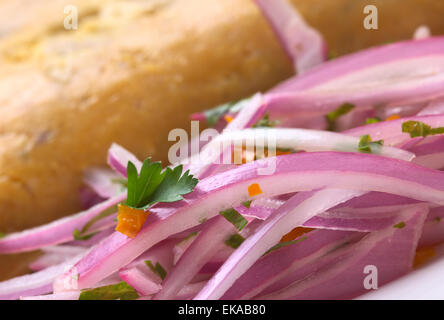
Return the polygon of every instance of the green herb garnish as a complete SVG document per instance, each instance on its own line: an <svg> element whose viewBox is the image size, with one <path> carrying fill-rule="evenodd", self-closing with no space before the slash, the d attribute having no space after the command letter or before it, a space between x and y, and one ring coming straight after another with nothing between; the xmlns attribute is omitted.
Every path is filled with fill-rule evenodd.
<svg viewBox="0 0 444 320"><path fill-rule="evenodd" d="M404 221L402 221L398 223L393 226L395 228L401 229L405 227L406 225Z"/></svg>
<svg viewBox="0 0 444 320"><path fill-rule="evenodd" d="M366 120L366 124L370 124L377 123L382 121L381 119L377 117L372 117L374 118L367 118Z"/></svg>
<svg viewBox="0 0 444 320"><path fill-rule="evenodd" d="M296 244L307 239L307 237L305 236L302 237L291 241L281 242L274 246L264 253L264 255L265 255L271 252L290 245Z"/></svg>
<svg viewBox="0 0 444 320"><path fill-rule="evenodd" d="M87 233L87 232L96 222L109 216L117 212L117 206L113 206L103 211L86 223L81 230L75 229L73 232L73 236L75 240L82 241L88 240L92 237L98 233L99 232Z"/></svg>
<svg viewBox="0 0 444 320"><path fill-rule="evenodd" d="M242 244L245 239L245 238L241 236L242 235L236 233L231 236L225 242L226 245L232 248L236 249Z"/></svg>
<svg viewBox="0 0 444 320"><path fill-rule="evenodd" d="M372 152L372 148L377 148L381 147L384 143L384 141L383 140L373 141L369 135L363 135L365 136L361 136L361 137L358 144L358 150L359 152L370 153Z"/></svg>
<svg viewBox="0 0 444 320"><path fill-rule="evenodd" d="M329 61L334 59L338 57L338 55L335 51L329 50L327 56L327 60Z"/></svg>
<svg viewBox="0 0 444 320"><path fill-rule="evenodd" d="M240 111L245 105L245 104L251 100L251 97L244 99L234 102L227 103L219 106L212 109L207 110L203 112L209 126L213 126L217 124L221 118L223 116L228 112L232 113L236 113Z"/></svg>
<svg viewBox="0 0 444 320"><path fill-rule="evenodd" d="M242 202L242 204L245 208L249 209L251 205L252 201L253 200L250 200Z"/></svg>
<svg viewBox="0 0 444 320"><path fill-rule="evenodd" d="M154 266L151 260L146 260L145 263L151 270L151 271L157 275L163 280L164 280L167 274L166 270L162 267L162 266L158 261Z"/></svg>
<svg viewBox="0 0 444 320"><path fill-rule="evenodd" d="M335 110L331 112L326 115L326 119L328 124L328 130L333 132L336 128L336 120L340 117L347 114L348 113L356 107L352 104L348 103L344 103L344 104Z"/></svg>
<svg viewBox="0 0 444 320"><path fill-rule="evenodd" d="M440 217L436 217L434 220L437 222L440 222L441 220L441 218Z"/></svg>
<svg viewBox="0 0 444 320"><path fill-rule="evenodd" d="M269 116L269 112L266 112L266 113L263 118L256 123L257 124L252 125L253 128L271 128L276 126L279 122L275 120L270 120Z"/></svg>
<svg viewBox="0 0 444 320"><path fill-rule="evenodd" d="M0 232L0 239L6 237L7 234L2 232Z"/></svg>
<svg viewBox="0 0 444 320"><path fill-rule="evenodd" d="M407 133L409 133L411 138L418 137L426 137L430 135L444 134L444 127L440 127L434 128L422 122L418 121L407 121L402 123L402 132Z"/></svg>
<svg viewBox="0 0 444 320"><path fill-rule="evenodd" d="M134 300L140 297L139 296L135 289L125 282L121 282L116 284L107 286L99 287L98 288L82 290L78 300L118 300L116 299L125 300Z"/></svg>
<svg viewBox="0 0 444 320"><path fill-rule="evenodd" d="M240 231L241 230L247 225L248 221L238 212L233 208L232 208L219 212L223 216L231 223Z"/></svg>
<svg viewBox="0 0 444 320"><path fill-rule="evenodd" d="M187 194L193 191L198 182L189 172L189 170L182 174L183 166L179 165L173 169L169 168L162 170L160 162L150 162L150 157L144 161L139 176L135 166L132 162L128 162L127 170L128 182L128 193L126 205L130 207L143 210L148 208L156 203L165 202L175 202L183 199L183 195Z"/></svg>

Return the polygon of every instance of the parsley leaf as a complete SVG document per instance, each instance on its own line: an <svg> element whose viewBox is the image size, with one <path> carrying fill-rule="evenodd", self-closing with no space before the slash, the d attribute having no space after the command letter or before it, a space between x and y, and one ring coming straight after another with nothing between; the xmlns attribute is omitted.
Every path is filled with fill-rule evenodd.
<svg viewBox="0 0 444 320"><path fill-rule="evenodd" d="M169 168L162 170L160 162L155 162L151 163L149 157L143 164L139 176L135 165L130 161L127 166L128 186L128 194L126 204L127 206L138 209L146 209L156 203L163 202L175 202L183 199L183 195L187 194L193 191L198 182L188 171L182 174L183 166L179 165L173 169Z"/></svg>
<svg viewBox="0 0 444 320"><path fill-rule="evenodd" d="M344 103L344 104L335 110L327 114L326 117L327 122L328 126L327 130L332 131L336 130L336 120L340 117L347 114L355 108L355 105L348 103Z"/></svg>
<svg viewBox="0 0 444 320"><path fill-rule="evenodd" d="M402 132L407 133L409 133L411 138L418 137L426 137L430 135L444 134L444 127L433 128L430 126L422 122L418 121L407 121L402 123Z"/></svg>
<svg viewBox="0 0 444 320"><path fill-rule="evenodd" d="M90 289L82 290L78 300L118 300L116 299L125 300L134 300L140 297L139 296L135 289L125 282L121 282L116 284Z"/></svg>
<svg viewBox="0 0 444 320"><path fill-rule="evenodd" d="M359 152L370 153L372 152L372 148L377 148L383 145L384 141L383 140L373 141L369 135L363 135L365 136L361 136L361 137L358 144L358 150Z"/></svg>

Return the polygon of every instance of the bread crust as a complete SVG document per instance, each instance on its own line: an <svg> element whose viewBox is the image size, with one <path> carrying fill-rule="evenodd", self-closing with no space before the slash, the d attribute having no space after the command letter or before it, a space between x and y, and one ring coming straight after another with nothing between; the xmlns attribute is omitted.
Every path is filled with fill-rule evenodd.
<svg viewBox="0 0 444 320"><path fill-rule="evenodd" d="M85 168L104 164L107 149L113 141L122 144L141 158L150 156L164 161L170 144L166 139L171 128L189 128L188 117L190 113L267 89L292 74L292 66L263 17L251 0L226 0L78 1L79 27L78 31L67 31L62 28L63 8L70 0L28 0L23 2L38 13L36 22L32 23L23 18L14 27L9 26L0 41L0 231L9 232L38 225L80 210L78 191L82 184L82 173ZM428 24L436 35L444 29L441 17L444 12L444 5L441 1L423 0L383 0L375 1L353 0L292 0L309 22L323 32L333 53L341 54L384 42L410 38L417 25ZM380 14L380 31L367 31L362 26L364 4L376 3ZM0 12L7 14L17 9L4 0L0 4Z"/></svg>

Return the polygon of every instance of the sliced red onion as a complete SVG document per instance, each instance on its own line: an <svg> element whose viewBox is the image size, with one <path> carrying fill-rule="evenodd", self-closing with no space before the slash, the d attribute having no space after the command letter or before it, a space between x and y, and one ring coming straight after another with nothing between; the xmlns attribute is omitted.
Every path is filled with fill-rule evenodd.
<svg viewBox="0 0 444 320"><path fill-rule="evenodd" d="M322 213L314 217L303 223L303 227L319 229L336 230L349 231L368 232L380 230L392 224L396 215L392 212L388 212L388 214L384 214L378 209L374 214L368 213L360 214L354 210L344 212L339 209L333 210ZM257 206L252 206L248 209L242 206L236 208L239 213L246 217L253 217L261 220L265 220L272 214L275 209ZM392 211L398 208L398 206L387 208L387 211ZM418 204L418 201L413 202Z"/></svg>
<svg viewBox="0 0 444 320"><path fill-rule="evenodd" d="M223 300L245 299L249 299L257 295L274 282L286 276L288 272L297 269L301 269L305 266L313 263L337 247L361 235L351 232L320 230L315 230L299 238L299 242L271 252L260 259L245 273L236 281L233 285L222 297Z"/></svg>
<svg viewBox="0 0 444 320"><path fill-rule="evenodd" d="M176 239L172 238L161 242L145 252L126 266L126 267L121 269L119 272L124 272L132 268L139 267L143 267L149 270L148 266L146 265L145 261L150 260L153 264L160 263L165 270L168 271L171 269L174 263L173 260L174 259L172 250L177 242L183 239Z"/></svg>
<svg viewBox="0 0 444 320"><path fill-rule="evenodd" d="M441 98L430 102L426 107L417 114L417 116L430 115L435 115L444 114L444 99Z"/></svg>
<svg viewBox="0 0 444 320"><path fill-rule="evenodd" d="M96 205L85 211L57 220L45 225L19 232L10 234L0 240L0 253L12 253L30 251L40 248L67 242L73 240L73 231L77 229L81 230L84 225L101 212L113 206L126 199L126 192L125 192ZM114 223L110 218L101 220L92 226L89 232L97 231L105 228Z"/></svg>
<svg viewBox="0 0 444 320"><path fill-rule="evenodd" d="M365 154L324 152L320 153L302 153L269 158L254 162L209 178L201 180L194 192L186 197L186 200L172 204L170 211L162 214L150 213L145 225L135 239L131 239L120 233L115 233L101 243L75 267L80 275L79 284L81 288L90 286L118 269L157 243L171 235L198 225L201 220L213 217L220 211L235 206L248 199L248 186L254 183L259 183L263 192L258 198L267 198L286 193L316 189L320 187L339 188L354 190L387 192L420 200L439 204L444 203L444 172L427 169L404 161ZM276 170L273 176L260 176L257 169L267 167L276 162ZM309 218L330 208L318 205L324 210L319 212L309 211L300 216ZM350 199L344 196L348 191L342 191L334 205ZM282 236L285 232L276 231L275 236ZM297 219L294 224L286 225L285 229L298 224ZM266 246L257 250L267 250ZM71 276L69 271L66 276Z"/></svg>
<svg viewBox="0 0 444 320"><path fill-rule="evenodd" d="M420 247L425 247L434 246L440 244L444 242L444 207L433 207L435 208L430 208L430 210L424 225L423 232L418 245Z"/></svg>
<svg viewBox="0 0 444 320"><path fill-rule="evenodd" d="M248 238L241 245L227 260L202 290L195 298L198 300L211 300L221 298L224 294L244 272L250 268L267 250L277 244L283 235L291 231L294 227L302 224L314 216L338 204L361 194L361 192L335 189L327 189L317 192L306 192L298 193L277 210Z"/></svg>
<svg viewBox="0 0 444 320"><path fill-rule="evenodd" d="M402 42L366 50L330 61L306 73L302 76L291 79L279 85L264 97L271 113L275 114L285 114L297 112L301 115L319 113L324 114L337 108L347 102L360 107L389 104L393 106L425 102L444 96L441 89L444 84L444 37L434 37L427 39Z"/></svg>
<svg viewBox="0 0 444 320"><path fill-rule="evenodd" d="M324 151L358 152L359 138L338 133L325 131L304 129L282 128L265 128L263 129L247 129L236 131L229 131L222 134L216 138L208 145L207 150L215 153L220 149L222 145L236 145L249 147L253 146L265 148L270 143L275 143L273 147L285 149L302 150L309 152ZM382 147L371 151L377 154L409 161L413 159L414 155L403 150L389 147Z"/></svg>
<svg viewBox="0 0 444 320"><path fill-rule="evenodd" d="M36 295L32 296L20 297L20 300L78 300L81 293L81 291L69 291L67 292L62 292L53 294L43 295Z"/></svg>
<svg viewBox="0 0 444 320"><path fill-rule="evenodd" d="M333 268L330 264L324 269L317 270L313 275L275 292L266 295L262 295L257 299L350 299L365 293L369 290L364 287L364 281L366 277L366 267L372 266L377 268L378 287L396 279L412 270L413 262L418 241L422 231L423 224L428 212L427 206L421 205L407 209L400 216L400 221L404 223L403 227L389 227L381 231L371 233L362 240L358 244L344 248L346 255L335 253L339 258Z"/></svg>
<svg viewBox="0 0 444 320"><path fill-rule="evenodd" d="M440 127L444 126L444 115L430 115L426 116L420 116L408 117L395 120L380 122L348 130L342 133L357 137L367 134L369 134L373 140L378 140L383 139L385 145L394 146L410 140L410 134L402 132L402 123L410 120L422 122L433 127Z"/></svg>
<svg viewBox="0 0 444 320"><path fill-rule="evenodd" d="M444 267L444 259L442 259L444 251L444 245L439 245L441 246L435 247L436 257L432 262L427 264L405 276L386 285L378 290L374 290L357 298L360 300L442 300L444 293L444 289L442 285L444 279L442 271Z"/></svg>
<svg viewBox="0 0 444 320"><path fill-rule="evenodd" d="M33 271L37 271L45 269L55 265L60 264L76 256L77 255L86 253L87 249L83 247L71 246L55 246L51 247L43 248L44 254L31 263L28 267Z"/></svg>
<svg viewBox="0 0 444 320"><path fill-rule="evenodd" d="M104 198L99 195L93 190L87 187L81 187L79 191L79 195L81 207L84 211L90 208L99 203L103 202L106 198Z"/></svg>
<svg viewBox="0 0 444 320"><path fill-rule="evenodd" d="M348 208L352 208L354 212L356 208L357 209L364 209L368 208L372 211L376 211L375 208L390 207L390 211L396 210L396 207L419 203L419 201L414 199L387 193L375 192L370 192L360 197L354 198L332 209L333 210L338 210L343 211Z"/></svg>
<svg viewBox="0 0 444 320"><path fill-rule="evenodd" d="M152 299L163 300L173 299L186 284L190 282L197 273L224 243L231 235L236 233L236 228L222 216L217 216L199 234L194 240L165 279L162 284L162 289Z"/></svg>
<svg viewBox="0 0 444 320"><path fill-rule="evenodd" d="M123 177L126 178L126 171L128 162L131 161L136 167L139 172L142 166L142 162L135 156L127 150L121 146L115 143L114 142L108 151L108 165L112 168Z"/></svg>
<svg viewBox="0 0 444 320"><path fill-rule="evenodd" d="M182 241L181 241L175 245L175 246L173 249L173 253L174 257L173 262L175 266L176 264L184 253L189 247L195 239L198 233L193 233L195 234L192 234Z"/></svg>
<svg viewBox="0 0 444 320"><path fill-rule="evenodd" d="M225 163L227 156L231 164L231 146L228 146L228 150L224 148L220 148L219 144L212 141L205 145L199 154L193 156L186 160L188 170L196 176L201 179L209 176L215 172L219 162ZM250 127L260 120L264 115L266 111L261 94L257 93L250 99L248 101L235 118L227 126L223 131L223 133L244 129ZM213 150L215 146L217 149Z"/></svg>
<svg viewBox="0 0 444 320"><path fill-rule="evenodd" d="M160 278L153 273L147 266L137 266L135 267L126 269L119 272L121 279L126 282L136 290L140 295L144 296L148 296L156 293L160 291L162 287L160 283L161 282Z"/></svg>
<svg viewBox="0 0 444 320"><path fill-rule="evenodd" d="M255 0L255 1L270 23L285 49L288 55L292 58L296 71L300 74L324 62L327 58L327 46L321 34L316 30L309 26L295 8L286 0L277 0L273 1L263 0Z"/></svg>
<svg viewBox="0 0 444 320"><path fill-rule="evenodd" d="M338 212L333 211L323 214L321 214L312 218L305 222L302 226L310 228L320 229L348 231L367 232L377 231L388 227L389 226L393 225L396 215L392 215L384 216L379 213L362 217L356 217L351 214L342 215Z"/></svg>
<svg viewBox="0 0 444 320"><path fill-rule="evenodd" d="M84 178L84 182L102 198L107 199L117 195L121 193L123 186L113 181L122 177L114 172L110 170L98 168L92 168L85 171Z"/></svg>
<svg viewBox="0 0 444 320"><path fill-rule="evenodd" d="M87 240L78 240L70 241L63 244L70 245L80 247L88 248L98 243L110 235L115 231L115 224L114 220L117 216L115 215L103 219L109 220L110 224L113 223L111 226L100 231L89 239Z"/></svg>
<svg viewBox="0 0 444 320"><path fill-rule="evenodd" d="M200 282L190 283L180 290L179 294L175 297L175 300L187 300L191 299L203 288L206 283L206 281L202 281Z"/></svg>

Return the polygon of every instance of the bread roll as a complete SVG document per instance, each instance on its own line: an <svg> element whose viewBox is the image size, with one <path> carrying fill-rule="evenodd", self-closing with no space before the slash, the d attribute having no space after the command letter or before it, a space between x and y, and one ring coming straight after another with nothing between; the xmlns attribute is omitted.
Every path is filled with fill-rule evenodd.
<svg viewBox="0 0 444 320"><path fill-rule="evenodd" d="M108 147L113 141L122 144L141 158L152 156L156 159L166 160L169 131L174 128L189 128L189 114L223 102L237 99L269 87L292 74L292 66L266 22L250 0L158 0L154 1L104 1L93 14L80 15L77 31L69 31L52 26L38 32L19 31L6 36L0 44L0 231L9 232L45 223L80 209L78 191L82 184L82 173L85 168L104 164Z"/></svg>

